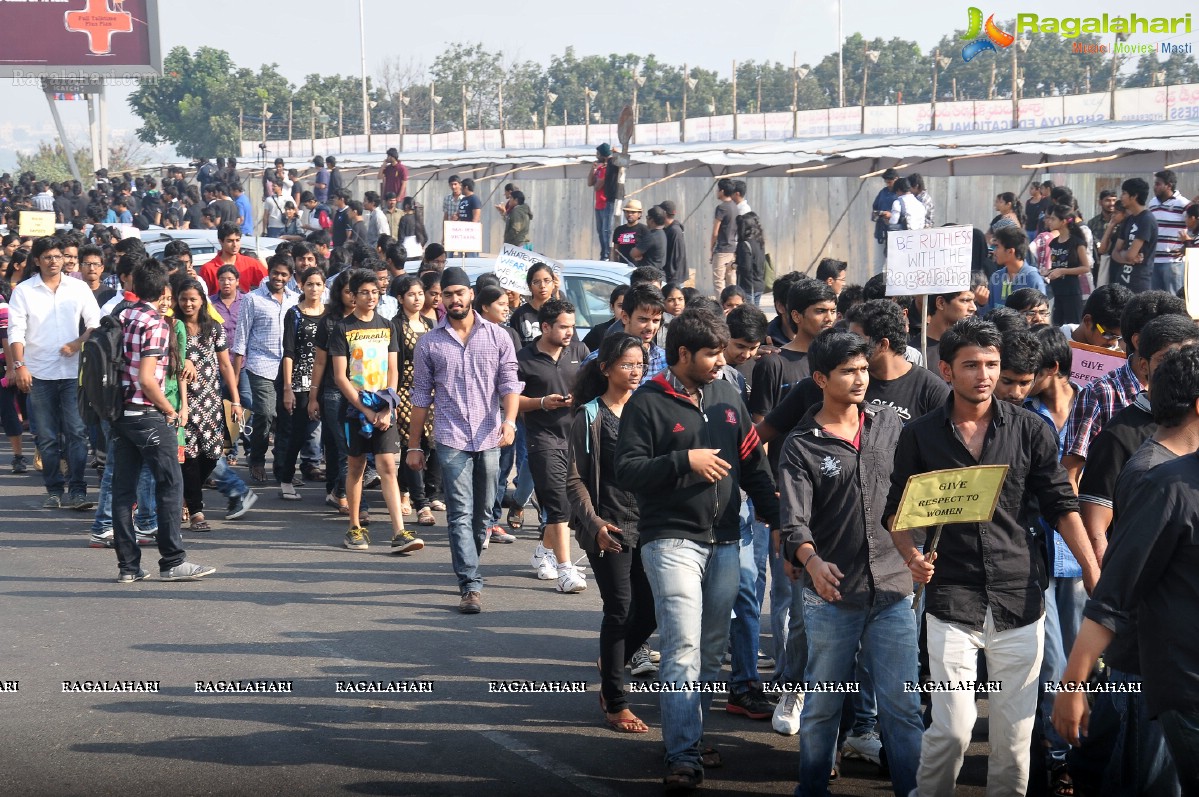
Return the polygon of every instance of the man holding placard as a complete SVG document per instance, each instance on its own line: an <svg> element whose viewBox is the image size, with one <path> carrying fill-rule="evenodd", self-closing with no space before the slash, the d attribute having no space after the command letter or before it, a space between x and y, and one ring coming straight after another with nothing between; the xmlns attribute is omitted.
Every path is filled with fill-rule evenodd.
<svg viewBox="0 0 1199 797"><path fill-rule="evenodd" d="M856 660L864 663L875 682L887 685L877 692L880 725L887 744L890 773L896 795L907 795L915 786L922 731L918 693L901 688L904 683L917 681L917 635L911 595L911 578L880 520L902 422L893 409L866 404L866 392L870 379L869 342L850 332L827 330L816 338L809 350L813 378L824 399L811 407L784 446L780 459L780 518L784 560L792 567L803 569L803 610L807 644L805 677L810 683L855 683ZM804 729L798 794L825 794L834 763L845 692L812 692L804 700L800 726Z"/></svg>
<svg viewBox="0 0 1199 797"><path fill-rule="evenodd" d="M1078 502L1057 456L1057 443L1047 424L1032 412L992 398L1001 367L1001 336L994 324L971 317L956 324L940 339L941 373L953 390L943 407L908 424L900 435L884 517L897 548L917 582L927 584L927 639L932 680L945 683L946 691L932 692L932 724L923 739L917 787L918 795L952 795L977 716L974 691L950 691L958 681L975 681L978 649L986 652L989 677L1003 686L989 695L990 718L994 728L988 771L988 789L991 794L1024 794L1028 788L1031 738L1037 701L1044 628L1043 593L1046 586L1043 558L1021 518L1023 509L1034 496L1046 521L1055 526L1082 566L1084 582L1090 589L1098 579L1099 566L1078 514ZM1008 466L990 522L944 523L939 548L926 557L913 543L911 531L896 519L909 477L943 469L968 469L974 473L987 464ZM966 478L948 480L945 489L947 518L957 499L968 500L975 491Z"/></svg>

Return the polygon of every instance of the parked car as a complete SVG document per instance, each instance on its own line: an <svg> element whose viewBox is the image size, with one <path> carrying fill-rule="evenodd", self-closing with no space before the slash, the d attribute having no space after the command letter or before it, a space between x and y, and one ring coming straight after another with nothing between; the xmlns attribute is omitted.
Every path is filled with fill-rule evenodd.
<svg viewBox="0 0 1199 797"><path fill-rule="evenodd" d="M207 262L215 256L219 248L216 230L183 230L149 229L139 233L149 256L159 260L163 260L163 251L168 243L173 240L184 240L191 249L194 263L198 266ZM243 236L240 250L241 254L259 259L264 261L275 253L279 246L290 242L275 238Z"/></svg>

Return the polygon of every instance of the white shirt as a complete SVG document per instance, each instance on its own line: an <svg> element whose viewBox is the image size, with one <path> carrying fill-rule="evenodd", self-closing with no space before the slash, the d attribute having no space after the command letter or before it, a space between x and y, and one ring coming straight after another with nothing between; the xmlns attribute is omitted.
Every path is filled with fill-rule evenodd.
<svg viewBox="0 0 1199 797"><path fill-rule="evenodd" d="M60 353L62 346L80 337L81 328L92 329L98 327L101 316L100 309L92 292L84 282L62 275L57 290L51 291L43 282L40 273L17 285L10 300L8 337L11 344L24 344L24 361L32 376L41 380L55 380L78 379L79 353L67 357Z"/></svg>
<svg viewBox="0 0 1199 797"><path fill-rule="evenodd" d="M267 197L263 202L268 214L268 228L280 227L284 227L284 210L286 203L291 200L283 195Z"/></svg>
<svg viewBox="0 0 1199 797"><path fill-rule="evenodd" d="M744 199L736 204L737 210L737 215L741 216L746 214L752 212L752 210L748 202Z"/></svg>
<svg viewBox="0 0 1199 797"><path fill-rule="evenodd" d="M390 226L385 213L379 206L366 213L366 219L368 227L369 244L373 246L377 241L379 236L383 234L389 234L390 230Z"/></svg>
<svg viewBox="0 0 1199 797"><path fill-rule="evenodd" d="M891 211L890 225L892 229L903 229L900 225L900 218L902 214L906 213L908 220L907 229L914 230L923 229L926 225L926 210L923 204L914 196L909 193L899 196L893 203Z"/></svg>

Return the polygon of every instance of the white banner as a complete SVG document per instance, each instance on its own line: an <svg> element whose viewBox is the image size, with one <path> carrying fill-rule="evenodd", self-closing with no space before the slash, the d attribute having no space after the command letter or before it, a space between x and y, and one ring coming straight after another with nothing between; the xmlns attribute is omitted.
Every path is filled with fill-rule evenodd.
<svg viewBox="0 0 1199 797"><path fill-rule="evenodd" d="M559 262L538 253L509 244L504 244L500 255L496 258L494 271L504 289L516 292L526 296L530 294L526 277L528 269L536 262L546 263L560 278L562 267Z"/></svg>
<svg viewBox="0 0 1199 797"><path fill-rule="evenodd" d="M970 289L973 227L963 225L916 230L888 231L886 274L887 278L886 296L909 296L948 293Z"/></svg>
<svg viewBox="0 0 1199 797"><path fill-rule="evenodd" d="M447 252L482 252L484 248L483 241L483 225L478 222L452 221L443 221L443 245Z"/></svg>

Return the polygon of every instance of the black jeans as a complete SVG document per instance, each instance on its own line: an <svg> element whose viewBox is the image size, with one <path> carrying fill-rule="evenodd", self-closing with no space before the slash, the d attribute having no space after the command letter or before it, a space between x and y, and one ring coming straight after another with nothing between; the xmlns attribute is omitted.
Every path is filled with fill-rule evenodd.
<svg viewBox="0 0 1199 797"><path fill-rule="evenodd" d="M1158 716L1167 745L1174 760L1182 793L1186 797L1199 794L1199 712L1184 712L1172 709L1163 712Z"/></svg>
<svg viewBox="0 0 1199 797"><path fill-rule="evenodd" d="M114 542L121 573L137 573L140 568L141 552L135 536L132 512L137 490L138 476L143 464L147 465L155 480L158 518L157 543L160 555L159 571L167 570L186 561L180 529L183 483L178 456L177 433L161 413L152 408L130 405L126 411L139 413L120 417L111 426L113 461L107 464L113 471L112 507Z"/></svg>
<svg viewBox="0 0 1199 797"><path fill-rule="evenodd" d="M609 713L616 713L628 707L628 701L625 693L623 671L631 657L656 629L656 620L653 596L642 566L640 547L617 554L607 553L603 555L588 553L588 558L603 602L603 615L600 632L601 693Z"/></svg>
<svg viewBox="0 0 1199 797"><path fill-rule="evenodd" d="M282 407L277 424L278 428L286 427L288 430L284 452L281 459L276 460L274 464L274 472L280 484L291 483L295 476L297 460L301 451L320 425L321 420L311 420L308 415L309 391L295 393L294 411L289 413Z"/></svg>
<svg viewBox="0 0 1199 797"><path fill-rule="evenodd" d="M202 455L194 458L187 457L181 468L184 480L183 495L185 505L191 515L203 512L203 488L216 466L217 460Z"/></svg>

